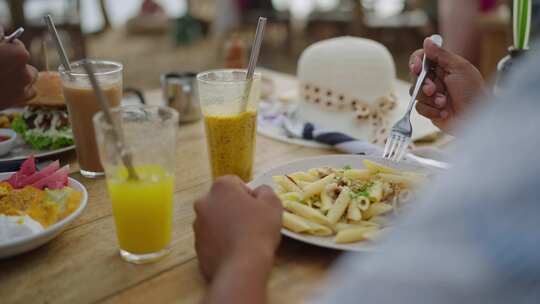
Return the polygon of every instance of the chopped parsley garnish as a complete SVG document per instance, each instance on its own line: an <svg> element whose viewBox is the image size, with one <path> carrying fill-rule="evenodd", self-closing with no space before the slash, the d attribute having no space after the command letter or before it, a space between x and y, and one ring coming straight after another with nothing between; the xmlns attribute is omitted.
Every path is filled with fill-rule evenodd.
<svg viewBox="0 0 540 304"><path fill-rule="evenodd" d="M345 170L351 170L352 168L352 166L348 165L347 165L342 168Z"/></svg>
<svg viewBox="0 0 540 304"><path fill-rule="evenodd" d="M357 192L352 192L350 193L351 199L355 199L360 197L364 197L369 198L369 193L366 191L355 191Z"/></svg>

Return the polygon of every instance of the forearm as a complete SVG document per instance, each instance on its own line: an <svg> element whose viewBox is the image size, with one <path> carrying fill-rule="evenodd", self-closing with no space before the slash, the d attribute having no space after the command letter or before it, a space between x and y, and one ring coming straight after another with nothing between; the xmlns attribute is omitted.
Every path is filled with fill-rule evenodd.
<svg viewBox="0 0 540 304"><path fill-rule="evenodd" d="M466 0L444 0L439 2L439 19L441 32L445 39L445 48L465 58L476 66L478 62L478 38L479 32L476 24L478 17L478 1Z"/></svg>
<svg viewBox="0 0 540 304"><path fill-rule="evenodd" d="M259 255L253 254L238 257L233 259L222 268L212 282L209 292L203 302L205 304L223 303L248 304L256 303L261 304L267 303L267 284L271 269L273 259L273 255Z"/></svg>

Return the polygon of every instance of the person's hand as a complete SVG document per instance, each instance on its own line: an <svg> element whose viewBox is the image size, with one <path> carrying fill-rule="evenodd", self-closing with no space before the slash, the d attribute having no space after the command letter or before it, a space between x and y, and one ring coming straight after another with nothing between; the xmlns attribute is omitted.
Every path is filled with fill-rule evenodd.
<svg viewBox="0 0 540 304"><path fill-rule="evenodd" d="M37 78L38 73L35 68L27 64L31 56L21 41L17 40L10 42L4 39L4 31L0 25L0 109L6 108L13 106L19 105L34 97L36 93L33 87L33 84Z"/></svg>
<svg viewBox="0 0 540 304"><path fill-rule="evenodd" d="M207 279L212 279L227 264L247 263L253 267L263 267L262 271L269 272L271 267L275 251L280 243L280 235L282 211L281 202L270 187L262 186L252 191L236 176L227 176L218 179L213 185L209 194L196 202L194 207L197 217L194 223L195 245L201 269Z"/></svg>
<svg viewBox="0 0 540 304"><path fill-rule="evenodd" d="M420 73L422 68L422 58L425 52L428 59L432 61L436 66L432 71L430 71L419 94L416 109L422 115L430 119L437 127L446 132L451 132L452 126L458 124L460 117L467 112L468 107L474 102L476 98L485 92L485 86L483 77L477 69L469 62L463 58L444 49L439 47L428 38L424 42L424 49L414 52L410 60L410 69L413 80L413 91L417 77Z"/></svg>

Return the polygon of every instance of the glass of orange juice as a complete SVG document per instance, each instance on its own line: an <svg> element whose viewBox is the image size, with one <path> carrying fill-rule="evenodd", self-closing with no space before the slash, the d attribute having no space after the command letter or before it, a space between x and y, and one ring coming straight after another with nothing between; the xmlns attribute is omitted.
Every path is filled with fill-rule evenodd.
<svg viewBox="0 0 540 304"><path fill-rule="evenodd" d="M121 257L130 262L140 264L156 261L168 253L171 240L173 215L173 200L178 114L174 109L166 107L138 106L127 106L112 109L112 113L122 131L127 152L131 154L134 168L138 176L138 180L128 179L128 172L122 161L121 156L115 147L116 143L112 127L106 120L102 112L95 115L94 123L101 161L105 170L108 189L112 204L117 235Z"/></svg>
<svg viewBox="0 0 540 304"><path fill-rule="evenodd" d="M261 77L260 73L255 73L250 89L249 97L246 98L246 88L248 84L246 80L246 70L232 69L225 69L221 70L212 70L198 74L199 97L204 118L208 151L212 175L214 179L226 175L236 175L246 182L250 181L252 178L256 139L257 115L258 104L260 97Z"/></svg>

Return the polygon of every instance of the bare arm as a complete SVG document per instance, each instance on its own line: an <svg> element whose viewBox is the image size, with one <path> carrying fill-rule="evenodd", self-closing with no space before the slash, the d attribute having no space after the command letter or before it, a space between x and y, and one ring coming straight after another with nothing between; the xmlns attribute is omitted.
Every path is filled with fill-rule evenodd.
<svg viewBox="0 0 540 304"><path fill-rule="evenodd" d="M203 302L205 304L223 303L250 304L254 303L261 304L267 303L267 294L266 287L271 268L273 256L264 256L262 253L258 255L249 254L244 257L238 256L225 265L213 280L208 294Z"/></svg>
<svg viewBox="0 0 540 304"><path fill-rule="evenodd" d="M478 20L478 1L474 0L439 0L439 15L441 32L445 40L445 48L465 58L476 66L478 66L479 60L479 32L477 24Z"/></svg>
<svg viewBox="0 0 540 304"><path fill-rule="evenodd" d="M281 203L270 187L264 186L251 191L239 178L229 176L217 180L207 196L196 202L195 209L197 216L194 226L195 238L195 245L197 252L201 271L210 282L210 289L202 303L209 304L219 303L252 304L262 304L267 303L267 296L266 287L272 267L275 251L280 242L281 215L282 211Z"/></svg>

